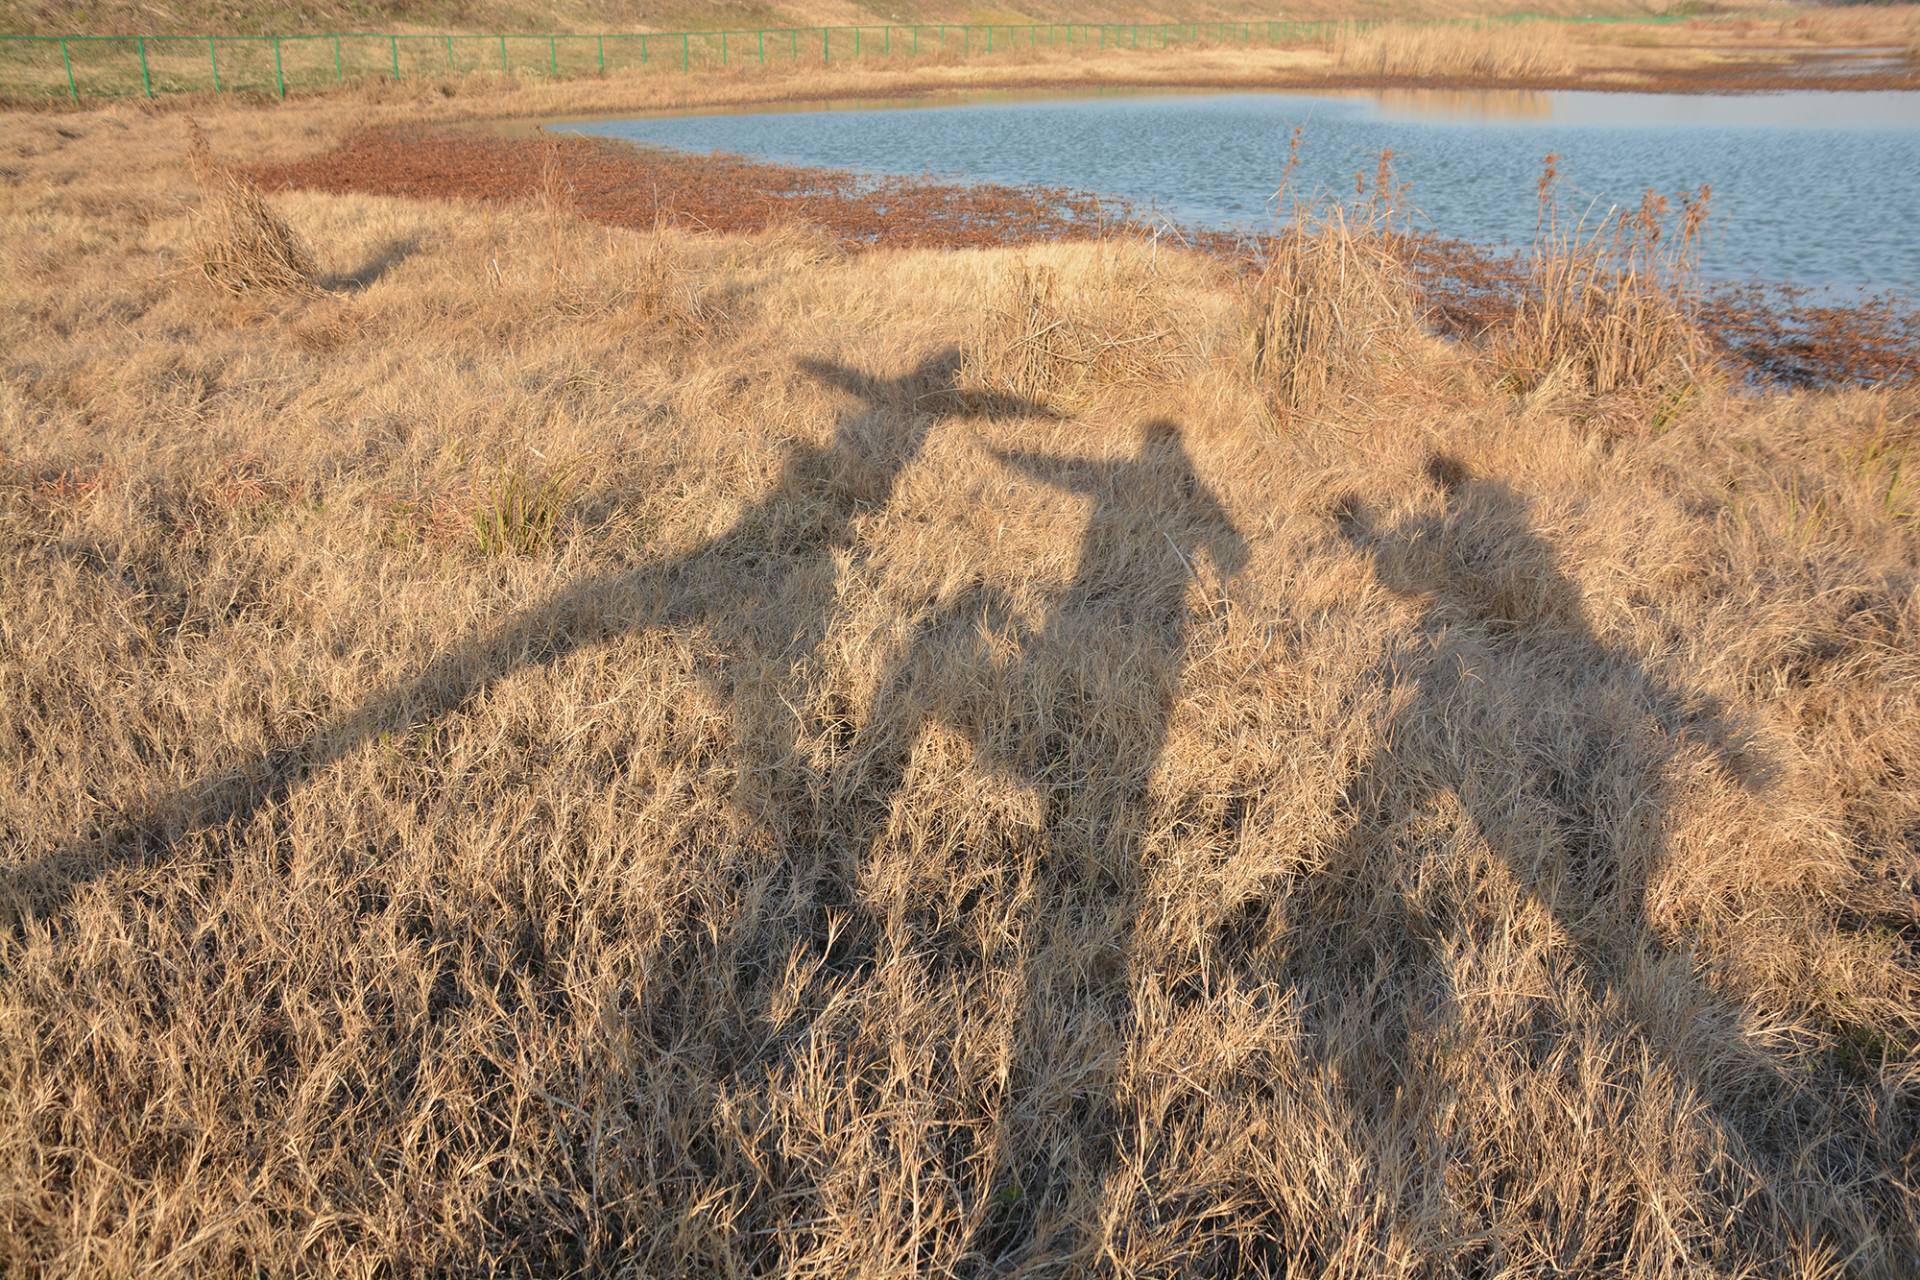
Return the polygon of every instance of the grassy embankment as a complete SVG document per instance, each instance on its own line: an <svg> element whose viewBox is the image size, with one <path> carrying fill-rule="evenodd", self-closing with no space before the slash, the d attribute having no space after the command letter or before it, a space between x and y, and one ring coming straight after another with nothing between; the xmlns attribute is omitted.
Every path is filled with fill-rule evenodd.
<svg viewBox="0 0 1920 1280"><path fill-rule="evenodd" d="M881 75L929 80L962 65L982 79L1013 83L1066 79L1090 83L1284 87L1401 85L1703 89L1759 89L1833 83L1833 64L1818 60L1822 52L1876 50L1886 57L1849 68L1844 83L1858 89L1920 85L1920 62L1900 55L1920 38L1920 8L1901 6L1859 10L1789 10L1760 17L1721 16L1665 25L1529 23L1491 27L1393 22L1374 30L1297 31L1277 47L1259 38L1243 45L1233 30L1194 29L1197 39L1174 50L1099 50L1091 34L1055 31L1033 44L1006 30L990 55L979 32L963 47L959 32L923 29L924 41L899 26L886 39L875 26L861 47L843 30L825 57L818 41L736 35L726 48L713 36L646 49L635 40L498 41L480 37L392 42L380 38L292 41L279 50L264 41L223 41L216 51L191 38L147 43L145 72L134 41L80 41L69 48L72 79L57 45L0 43L0 98L21 103L143 95L149 85L165 101L208 95L217 69L224 95L339 93L336 78L357 84L392 77L434 83L443 92L499 92L507 71L515 80L598 79L613 85L666 84L665 93L711 97L715 86L811 81L851 61ZM792 15L722 15L735 33ZM621 90L584 89L599 106L617 105ZM492 30L477 20L442 28L416 23L412 29ZM703 84L697 91L684 86L683 60ZM950 15L916 12L907 20L936 23ZM125 25L102 18L85 31L109 31ZM566 28L551 17L541 29Z"/></svg>
<svg viewBox="0 0 1920 1280"><path fill-rule="evenodd" d="M1714 372L1656 289L1584 288L1582 257L1562 246L1516 326L1470 348L1429 339L1366 214L1284 243L1259 284L1162 245L1083 242L1022 251L849 253L803 225L749 238L608 230L572 216L564 186L512 210L294 193L272 198L311 262L215 167L193 181L179 117L124 108L6 118L0 216L0 825L7 927L0 948L0 1256L10 1274L519 1272L985 1274L997 1266L1136 1274L1897 1274L1914 1266L1920 983L1913 863L1920 812L1920 539L1912 388L1759 395ZM216 156L283 157L413 102L211 114Z"/></svg>
<svg viewBox="0 0 1920 1280"><path fill-rule="evenodd" d="M1233 4L1218 0L1127 0L1091 5L1074 0L1038 0L1034 3L983 6L946 0L925 0L910 6L843 0L752 0L748 3L717 4L707 0L671 0L639 11L617 0L560 0L552 4L523 0L303 0L289 5L252 0L159 4L136 0L90 0L82 4L51 3L47 0L0 0L0 31L63 33L81 31L122 34L286 33L300 31L629 31L893 23L1178 22L1267 17L1294 19L1453 18L1515 13L1558 15L1639 15L1674 12L1682 6L1638 0L1604 0L1596 5L1573 0L1361 0L1358 4L1308 0L1295 4Z"/></svg>

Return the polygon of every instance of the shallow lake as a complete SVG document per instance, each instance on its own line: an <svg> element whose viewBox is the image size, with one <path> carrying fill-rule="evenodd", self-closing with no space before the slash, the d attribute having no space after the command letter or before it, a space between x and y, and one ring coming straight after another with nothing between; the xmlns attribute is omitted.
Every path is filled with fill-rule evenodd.
<svg viewBox="0 0 1920 1280"><path fill-rule="evenodd" d="M1351 192L1356 171L1372 174L1380 151L1390 148L1423 226L1442 234L1495 245L1523 245L1535 232L1537 180L1546 154L1558 152L1564 207L1577 214L1637 203L1648 187L1671 195L1709 183L1713 190L1703 268L1713 276L1784 281L1826 289L1920 289L1920 93L1819 91L1746 95L1684 95L1500 91L1389 91L1347 94L1125 92L1041 96L1000 94L907 103L805 104L777 109L568 122L554 127L698 152L720 152L797 165L1024 185L1066 186L1111 195L1182 224L1234 228L1269 226L1292 131L1304 126L1304 148L1291 188L1296 195Z"/></svg>

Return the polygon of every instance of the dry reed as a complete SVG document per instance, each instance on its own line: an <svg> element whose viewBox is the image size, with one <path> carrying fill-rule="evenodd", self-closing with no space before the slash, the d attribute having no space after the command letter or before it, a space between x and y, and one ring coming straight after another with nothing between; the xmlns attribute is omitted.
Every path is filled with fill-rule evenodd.
<svg viewBox="0 0 1920 1280"><path fill-rule="evenodd" d="M1498 341L1517 374L1531 383L1563 370L1582 386L1603 394L1632 388L1665 392L1696 375L1706 360L1707 344L1687 312L1686 291L1708 212L1710 192L1706 187L1682 197L1677 212L1666 198L1649 191L1636 209L1610 212L1593 222L1563 216L1557 192L1557 157L1549 154L1538 186L1539 214L1528 283L1508 332Z"/></svg>
<svg viewBox="0 0 1920 1280"><path fill-rule="evenodd" d="M298 234L274 211L257 187L217 160L197 122L188 120L188 156L190 169L201 198L195 226L196 254L201 273L216 286L236 294L254 290L302 292L315 288L318 272L312 252Z"/></svg>
<svg viewBox="0 0 1920 1280"><path fill-rule="evenodd" d="M1342 32L1333 39L1334 62L1344 70L1398 77L1451 78L1499 81L1551 78L1570 74L1576 67L1573 44L1565 29L1548 23L1428 25L1389 22L1372 28Z"/></svg>
<svg viewBox="0 0 1920 1280"><path fill-rule="evenodd" d="M1373 388L1383 365L1406 352L1417 331L1415 293L1396 249L1394 221L1406 196L1393 177L1391 152L1382 153L1371 191L1363 188L1352 203L1299 203L1290 210L1291 225L1263 243L1263 265L1246 298L1251 374L1271 411L1284 420L1329 409L1345 395ZM1303 139L1296 129L1276 200L1286 200Z"/></svg>

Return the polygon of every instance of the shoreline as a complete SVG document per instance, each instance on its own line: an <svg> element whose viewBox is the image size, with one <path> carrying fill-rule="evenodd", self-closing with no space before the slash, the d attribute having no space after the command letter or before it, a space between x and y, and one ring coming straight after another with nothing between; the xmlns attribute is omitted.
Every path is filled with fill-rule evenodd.
<svg viewBox="0 0 1920 1280"><path fill-rule="evenodd" d="M753 235L785 224L816 230L851 250L1004 248L1112 236L1161 237L1244 270L1259 259L1263 236L1144 219L1130 202L1070 188L957 182L778 164L735 156L684 153L601 137L555 134L506 118L486 124L362 128L307 157L249 168L249 176L267 190L301 190L500 205L542 198L552 165L575 213L592 222L638 231L666 224L718 234ZM1698 318L1716 344L1753 376L1787 385L1865 384L1911 379L1920 373L1920 303L1903 290L1865 295L1844 305L1807 304L1807 291L1777 281L1697 281L1692 295ZM1528 279L1524 255L1436 233L1400 235L1401 251L1441 334L1468 340L1510 314Z"/></svg>

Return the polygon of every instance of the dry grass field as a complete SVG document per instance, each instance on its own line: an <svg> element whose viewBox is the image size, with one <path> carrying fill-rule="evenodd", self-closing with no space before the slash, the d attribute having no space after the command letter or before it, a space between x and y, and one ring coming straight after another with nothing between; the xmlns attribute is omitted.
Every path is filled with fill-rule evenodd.
<svg viewBox="0 0 1920 1280"><path fill-rule="evenodd" d="M119 107L0 122L0 1269L17 1276L427 1275L1903 1276L1920 1266L1920 597L1920 395L1910 386L1763 394L1713 366L1651 293L1588 293L1562 260L1522 325L1471 347L1428 338L1365 210L1282 243L1258 280L1159 244L1114 240L1000 251L850 251L803 224L750 237L600 228L572 214L565 185L510 209L247 189L222 169L318 146L393 104L209 111L197 177L183 117Z"/></svg>

